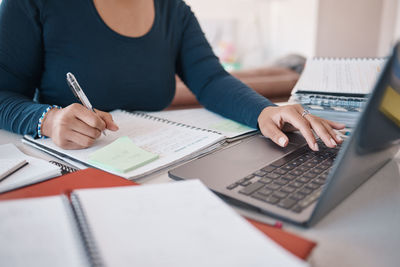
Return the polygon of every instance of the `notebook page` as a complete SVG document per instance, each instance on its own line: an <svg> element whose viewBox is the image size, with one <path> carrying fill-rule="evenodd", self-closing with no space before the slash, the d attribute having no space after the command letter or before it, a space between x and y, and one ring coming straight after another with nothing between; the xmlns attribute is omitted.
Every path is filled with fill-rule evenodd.
<svg viewBox="0 0 400 267"><path fill-rule="evenodd" d="M0 193L14 189L31 184L37 183L60 175L61 173L60 168L46 161L41 159L28 156L22 152L13 144L5 144L0 146L0 159L19 159L26 160L28 164L14 173L9 176L0 182Z"/></svg>
<svg viewBox="0 0 400 267"><path fill-rule="evenodd" d="M257 230L235 212L197 180L120 188L81 190L75 191L98 249L106 266L172 266L176 267L183 266L278 266L306 266L306 264L282 248Z"/></svg>
<svg viewBox="0 0 400 267"><path fill-rule="evenodd" d="M332 59L316 58L314 59L308 59L306 63L305 68L299 80L293 90L292 94L298 91L318 92L344 94L369 94L372 90L378 76L383 68L384 60L382 59Z"/></svg>
<svg viewBox="0 0 400 267"><path fill-rule="evenodd" d="M72 212L66 200L59 196L55 197L35 198L28 199L5 201L0 201L0 258L1 266L26 267L26 266L51 267L89 266L85 253L82 241L79 235L78 230L73 220Z"/></svg>
<svg viewBox="0 0 400 267"><path fill-rule="evenodd" d="M182 123L209 130L218 132L228 138L232 138L248 133L256 131L256 129L247 126L226 118L203 108L196 108L194 109L187 109L166 111L154 112L146 112L146 114L157 117L180 123Z"/></svg>
<svg viewBox="0 0 400 267"><path fill-rule="evenodd" d="M218 134L174 125L155 120L149 119L119 110L111 112L113 119L119 127L118 132L106 131L107 135L99 138L92 147L86 149L76 150L65 150L58 147L49 139L34 140L30 139L31 142L37 143L45 146L64 155L71 157L88 164L89 155L101 148L111 143L120 137L127 136L133 141L133 143L141 148L159 156L159 158L141 167L125 173L121 173L113 171L107 169L108 172L130 179L136 178L154 171L169 165L223 140L222 136Z"/></svg>

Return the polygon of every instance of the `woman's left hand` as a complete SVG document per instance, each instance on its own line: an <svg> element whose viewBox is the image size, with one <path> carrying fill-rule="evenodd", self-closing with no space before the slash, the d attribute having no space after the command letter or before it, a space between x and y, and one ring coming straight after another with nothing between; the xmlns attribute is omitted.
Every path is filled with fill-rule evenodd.
<svg viewBox="0 0 400 267"><path fill-rule="evenodd" d="M343 139L332 129L343 129L346 125L326 120L321 118L308 113L309 112L304 112L304 108L300 105L296 104L297 105L275 106L270 106L263 109L258 118L259 127L263 135L270 138L275 143L283 147L287 146L289 141L287 136L283 132L299 130L306 140L310 148L315 151L319 150L318 145L314 136L313 131L318 135L325 144L327 146L332 148L343 142Z"/></svg>

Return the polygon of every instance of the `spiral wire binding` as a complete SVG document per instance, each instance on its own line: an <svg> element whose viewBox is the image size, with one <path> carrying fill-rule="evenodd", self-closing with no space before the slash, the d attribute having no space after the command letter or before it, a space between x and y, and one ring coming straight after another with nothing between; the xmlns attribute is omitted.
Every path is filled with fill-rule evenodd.
<svg viewBox="0 0 400 267"><path fill-rule="evenodd" d="M68 166L63 164L56 161L49 161L50 163L55 165L59 167L60 167L61 171L61 173L62 175L78 171L78 169L71 167Z"/></svg>
<svg viewBox="0 0 400 267"><path fill-rule="evenodd" d="M168 124L175 125L179 127L182 127L196 130L213 133L221 135L223 135L222 133L214 130L211 130L198 127L182 123L177 122L162 118L151 115L143 112L139 112L137 111L133 112L123 111L136 116L145 118L146 119L157 121Z"/></svg>
<svg viewBox="0 0 400 267"><path fill-rule="evenodd" d="M78 197L76 194L72 193L71 198L72 207L73 211L78 223L78 228L80 233L83 238L84 242L84 246L87 252L90 263L92 267L103 267L104 265L100 254L96 244L95 243L92 233L88 224L83 210Z"/></svg>

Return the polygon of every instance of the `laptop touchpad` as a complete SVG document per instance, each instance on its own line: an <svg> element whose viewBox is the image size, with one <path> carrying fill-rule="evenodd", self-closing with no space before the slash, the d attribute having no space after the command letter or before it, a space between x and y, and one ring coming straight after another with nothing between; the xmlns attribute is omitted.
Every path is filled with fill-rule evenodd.
<svg viewBox="0 0 400 267"><path fill-rule="evenodd" d="M169 172L171 177L181 179L200 179L208 186L212 188L218 185L226 185L250 174L256 170L264 167L275 160L294 150L305 143L304 139L299 134L290 134L289 137L290 142L286 148L282 148L275 144L269 139L259 135L243 140L238 144L224 149L220 151L206 156L183 165Z"/></svg>

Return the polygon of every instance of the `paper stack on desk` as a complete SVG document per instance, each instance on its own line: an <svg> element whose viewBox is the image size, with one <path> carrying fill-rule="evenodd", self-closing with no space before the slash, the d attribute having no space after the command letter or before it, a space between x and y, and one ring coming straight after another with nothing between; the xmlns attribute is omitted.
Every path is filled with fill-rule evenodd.
<svg viewBox="0 0 400 267"><path fill-rule="evenodd" d="M202 184L198 180L152 185L77 190L72 193L71 204L61 196L5 201L0 201L0 235L5 242L0 242L0 258L5 266L112 266L122 267L127 266L200 266L266 266L299 267L308 265L282 248L264 235L237 214Z"/></svg>
<svg viewBox="0 0 400 267"><path fill-rule="evenodd" d="M0 181L0 193L4 192L24 186L40 182L60 175L60 168L44 160L28 156L20 151L15 145L11 144L0 145L0 160L5 160L26 161L28 164L24 167L16 171Z"/></svg>

